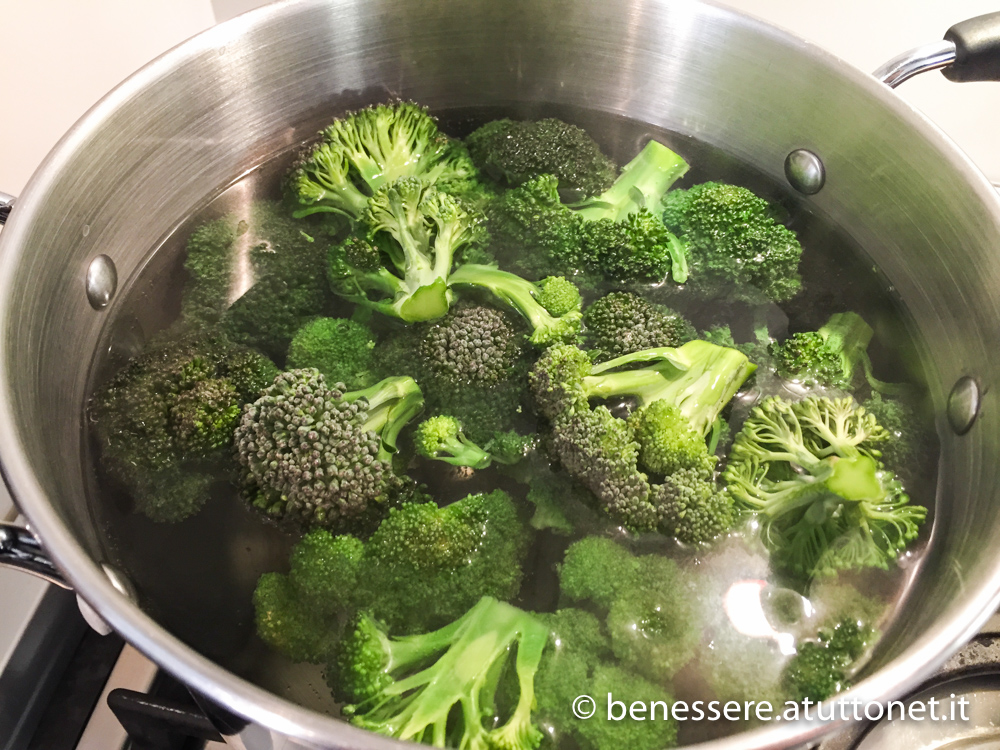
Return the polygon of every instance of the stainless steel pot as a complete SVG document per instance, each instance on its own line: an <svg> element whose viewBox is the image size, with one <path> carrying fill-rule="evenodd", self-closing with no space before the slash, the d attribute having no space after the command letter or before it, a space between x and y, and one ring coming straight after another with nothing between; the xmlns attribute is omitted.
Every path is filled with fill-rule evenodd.
<svg viewBox="0 0 1000 750"><path fill-rule="evenodd" d="M319 120L355 105L398 95L439 109L492 105L523 115L545 103L601 110L686 134L726 151L778 180L788 178L806 194L805 204L843 227L885 274L912 315L939 423L941 458L936 516L929 553L875 659L877 670L851 692L862 700L886 700L913 688L973 633L1000 602L1000 417L994 385L1000 377L1000 203L988 182L941 132L879 82L795 37L730 11L696 2L567 0L435 0L305 0L266 7L201 34L145 67L102 100L67 134L34 175L0 236L0 457L5 481L58 568L103 620L214 706L223 731L235 745L250 748L389 748L400 744L303 708L242 680L185 645L136 605L125 570L115 572L90 506L81 459L82 417L88 366L118 295L149 261L150 249L216 192L252 167L310 135ZM711 748L773 748L799 745L834 728L833 724L782 723L710 744ZM913 58L917 67L947 64L954 48L938 46ZM16 549L15 534L0 535L0 551ZM958 59L977 51L959 38Z"/></svg>

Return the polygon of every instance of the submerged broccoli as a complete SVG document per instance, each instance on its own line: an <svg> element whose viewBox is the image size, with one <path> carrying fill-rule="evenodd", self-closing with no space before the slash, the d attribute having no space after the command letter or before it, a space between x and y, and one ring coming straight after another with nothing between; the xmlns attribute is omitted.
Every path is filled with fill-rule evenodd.
<svg viewBox="0 0 1000 750"><path fill-rule="evenodd" d="M295 217L318 213L329 213L345 217L352 222L358 220L366 210L369 198L386 186L401 178L414 177L426 184L461 189L476 176L476 170L463 146L440 133L434 120L425 109L411 103L399 103L392 105L377 105L360 110L335 121L321 132L321 141L300 159L289 176L287 191L290 202L296 207Z"/></svg>
<svg viewBox="0 0 1000 750"><path fill-rule="evenodd" d="M597 361L603 361L642 350L665 347L676 347L698 336L689 322L676 312L652 303L630 292L613 292L599 299L589 306L584 313L584 320L587 336L594 350Z"/></svg>
<svg viewBox="0 0 1000 750"><path fill-rule="evenodd" d="M702 288L722 293L748 297L757 302L761 296L776 301L788 300L798 292L801 286L798 267L802 249L794 232L776 222L769 204L746 188L717 182L707 182L688 189L670 191L664 198L663 224L689 246L692 283Z"/></svg>
<svg viewBox="0 0 1000 750"><path fill-rule="evenodd" d="M208 222L198 227L187 241L184 267L190 277L183 290L181 301L181 318L195 328L216 324L229 304L232 282L233 254L237 233L234 221L227 217Z"/></svg>
<svg viewBox="0 0 1000 750"><path fill-rule="evenodd" d="M449 388L461 388L464 384L492 385L508 379L519 353L516 329L502 312L483 305L469 305L461 304L452 309L445 317L429 326L420 343L420 354L432 376L447 381Z"/></svg>
<svg viewBox="0 0 1000 750"><path fill-rule="evenodd" d="M771 344L770 349L779 376L813 385L850 389L855 381L857 374L868 367L867 348L873 334L871 327L856 313L835 313L818 331L795 333L784 341Z"/></svg>
<svg viewBox="0 0 1000 750"><path fill-rule="evenodd" d="M876 392L862 404L866 410L875 417L878 422L887 432L888 438L880 447L882 454L881 459L889 469L901 477L905 482L920 474L923 468L921 461L928 449L927 445L930 439L929 431L921 422L913 408L906 402L899 399L887 398Z"/></svg>
<svg viewBox="0 0 1000 750"><path fill-rule="evenodd" d="M522 459L527 448L530 444L530 438L525 438L513 432L496 434L483 449L465 436L460 422L453 417L442 415L430 417L420 424L414 434L414 442L417 454L426 458L445 462L453 465L481 469L487 468L491 463L510 464L516 463Z"/></svg>
<svg viewBox="0 0 1000 750"><path fill-rule="evenodd" d="M566 274L595 270L609 277L624 280L661 280L669 274L676 283L683 283L688 277L688 258L686 248L651 211L674 182L688 170L683 159L658 142L651 140L625 168L612 186L601 194L568 207L560 202L558 177L543 174L500 196L489 208L489 226L497 246L510 253L541 252L541 265Z"/></svg>
<svg viewBox="0 0 1000 750"><path fill-rule="evenodd" d="M730 492L742 507L760 516L762 540L772 550L775 563L804 576L828 575L843 569L870 567L887 568L890 561L916 537L927 510L911 504L894 474L881 466L878 460L886 432L873 417L851 399L811 398L791 404L772 396L755 408L735 440L724 475Z"/></svg>
<svg viewBox="0 0 1000 750"><path fill-rule="evenodd" d="M363 324L350 319L330 318L316 318L300 328L291 341L286 361L288 367L293 369L316 368L329 383L343 382L349 390L371 386L375 380L373 373L373 351L375 343L371 330Z"/></svg>
<svg viewBox="0 0 1000 750"><path fill-rule="evenodd" d="M408 322L433 320L446 314L454 298L449 279L456 255L462 248L482 243L486 237L478 211L468 210L460 201L417 177L407 177L387 184L370 198L362 218L367 236L353 235L330 250L328 275L333 291L346 299Z"/></svg>
<svg viewBox="0 0 1000 750"><path fill-rule="evenodd" d="M807 699L820 702L849 687L851 667L864 655L877 634L871 626L857 619L844 618L820 630L815 640L799 644L795 655L786 665L782 675L782 685L791 700L800 701Z"/></svg>
<svg viewBox="0 0 1000 750"><path fill-rule="evenodd" d="M417 632L442 625L462 614L484 595L507 601L518 594L526 545L525 533L510 497L500 490L487 494L477 494L440 508L432 502L408 503L392 509L367 542L350 535L335 536L325 529L314 529L303 536L292 551L289 575L267 573L259 582L256 600L258 633L270 645L294 660L323 662L338 633L338 621L357 610L367 610L397 633Z"/></svg>
<svg viewBox="0 0 1000 750"><path fill-rule="evenodd" d="M717 459L709 454L704 436L692 429L690 422L673 403L665 400L658 400L630 414L629 421L635 432L636 440L640 446L639 457L640 465L647 470L658 474L669 475L681 470L691 470L704 477L711 477Z"/></svg>
<svg viewBox="0 0 1000 750"><path fill-rule="evenodd" d="M235 436L237 457L243 471L243 493L251 505L275 520L306 526L334 528L346 522L379 515L403 483L392 471L390 460L400 429L423 408L422 394L413 379L406 377L388 378L367 389L346 394L339 383L328 387L322 375L314 368L281 373L259 399L245 409Z"/></svg>
<svg viewBox="0 0 1000 750"><path fill-rule="evenodd" d="M526 280L514 274L499 270L495 267L466 264L458 268L451 276L451 284L485 288L500 301L514 308L527 320L532 330L529 339L535 345L546 346L559 342L574 341L580 332L582 316L579 305L570 308L566 303L566 298L571 295L564 287L558 296L544 293L548 281L543 281L541 285ZM546 302L563 313L554 316L542 302Z"/></svg>
<svg viewBox="0 0 1000 750"><path fill-rule="evenodd" d="M243 404L253 400L277 373L277 368L265 356L215 335L189 335L176 339L157 342L127 364L95 396L91 406L92 421L101 445L101 465L130 489L138 509L155 521L177 522L197 511L206 501L219 468L228 468L228 452Z"/></svg>
<svg viewBox="0 0 1000 750"><path fill-rule="evenodd" d="M554 118L537 121L515 121L503 119L490 122L476 130L465 139L471 158L480 169L492 178L509 186L517 186L542 174L554 175L564 189L576 191L585 196L595 195L609 188L614 181L617 169L613 162L602 154L596 142L582 129Z"/></svg>
<svg viewBox="0 0 1000 750"><path fill-rule="evenodd" d="M347 630L331 669L333 687L347 703L342 710L353 724L385 735L441 747L534 750L542 741L542 734L532 722L531 713L534 706L534 678L550 635L548 628L531 614L486 596L460 618L437 631L392 639L370 615L360 614ZM509 717L498 726L491 726L497 712L497 682L510 662L518 683L518 699Z"/></svg>
<svg viewBox="0 0 1000 750"><path fill-rule="evenodd" d="M700 623L693 603L692 582L672 560L658 555L633 556L629 551L610 540L598 537L588 537L569 546L559 571L561 591L572 600L590 601L605 613L613 653L625 666L656 682L668 680L691 659L701 638Z"/></svg>

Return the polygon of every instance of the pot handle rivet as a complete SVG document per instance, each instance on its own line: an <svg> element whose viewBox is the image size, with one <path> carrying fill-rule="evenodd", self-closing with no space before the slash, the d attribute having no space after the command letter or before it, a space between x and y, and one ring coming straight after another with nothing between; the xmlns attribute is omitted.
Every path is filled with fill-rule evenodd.
<svg viewBox="0 0 1000 750"><path fill-rule="evenodd" d="M109 256L101 254L92 260L88 269L86 277L86 292L89 303L96 310L101 310L109 304L114 295L117 288L117 272L115 264Z"/></svg>
<svg viewBox="0 0 1000 750"><path fill-rule="evenodd" d="M947 404L947 417L952 430L958 435L964 435L971 429L977 418L981 405L981 392L977 382L972 376L963 376L954 385L949 396Z"/></svg>
<svg viewBox="0 0 1000 750"><path fill-rule="evenodd" d="M818 193L825 184L825 167L821 159L814 153L805 149L796 149L788 154L785 160L784 167L786 178L792 187L804 195L812 195Z"/></svg>

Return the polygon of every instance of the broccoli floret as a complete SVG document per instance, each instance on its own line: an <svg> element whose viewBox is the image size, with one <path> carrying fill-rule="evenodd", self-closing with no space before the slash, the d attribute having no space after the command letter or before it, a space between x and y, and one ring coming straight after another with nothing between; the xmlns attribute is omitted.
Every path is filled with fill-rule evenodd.
<svg viewBox="0 0 1000 750"><path fill-rule="evenodd" d="M667 719L667 712L673 702L672 696L659 684L645 680L634 673L611 665L604 664L595 669L590 688L597 700L596 712L590 720L578 722L578 731L582 746L588 750L619 750L624 747L633 750L659 750L676 746L678 729L677 721L673 718ZM609 696L624 696L631 695L640 696L656 716L645 721L609 719Z"/></svg>
<svg viewBox="0 0 1000 750"><path fill-rule="evenodd" d="M543 414L552 420L566 410L585 405L588 399L634 396L642 407L660 399L677 407L698 433L707 434L719 413L755 368L742 353L696 339L676 348L645 349L594 366L585 353L574 347L563 345L550 347L537 361L530 377L537 403ZM628 369L631 365L647 363L644 367Z"/></svg>
<svg viewBox="0 0 1000 750"><path fill-rule="evenodd" d="M359 587L363 578L364 543L355 537L348 535L335 536L323 529L316 529L303 535L292 551L288 578L296 594L309 609L319 615L351 609L359 599Z"/></svg>
<svg viewBox="0 0 1000 750"><path fill-rule="evenodd" d="M583 314L589 344L593 348L596 361L603 361L642 350L665 347L676 347L697 337L695 330L680 314L659 305L655 305L630 292L612 292L592 303Z"/></svg>
<svg viewBox="0 0 1000 750"><path fill-rule="evenodd" d="M297 331L290 344L286 361L288 367L293 369L316 368L329 383L344 383L348 389L358 389L372 385L375 380L373 373L373 351L375 344L372 332L366 325L350 319L330 318L323 317L312 320Z"/></svg>
<svg viewBox="0 0 1000 750"><path fill-rule="evenodd" d="M277 573L266 573L259 580L253 596L257 633L265 643L294 661L303 661L321 664L329 659L337 642L337 628L333 626L323 610L316 609L302 599L287 576Z"/></svg>
<svg viewBox="0 0 1000 750"><path fill-rule="evenodd" d="M873 334L871 327L855 312L835 313L818 331L795 333L784 341L772 344L769 351L774 360L778 374L782 377L812 385L850 389L867 361L867 348Z"/></svg>
<svg viewBox="0 0 1000 750"><path fill-rule="evenodd" d="M355 725L386 735L442 747L534 750L543 738L530 716L534 705L534 678L550 635L547 627L530 614L486 596L462 617L437 631L392 639L371 616L362 613L348 630L334 660L332 688L349 702L342 710ZM488 725L497 714L496 699L497 679L512 660L520 694L511 715L497 727Z"/></svg>
<svg viewBox="0 0 1000 750"><path fill-rule="evenodd" d="M486 289L500 301L514 308L526 319L532 330L529 339L534 345L545 346L558 342L566 342L575 340L581 329L582 315L578 306L559 316L552 315L542 303L543 293L540 286L514 274L503 271L491 266L465 265L455 270L450 277L453 285L467 285Z"/></svg>
<svg viewBox="0 0 1000 750"><path fill-rule="evenodd" d="M335 293L347 299L409 323L436 319L446 314L454 297L448 280L456 254L461 248L483 242L486 237L479 212L467 210L458 200L417 178L409 177L387 184L372 196L362 218L367 236L353 236L331 248L327 275Z"/></svg>
<svg viewBox="0 0 1000 750"><path fill-rule="evenodd" d="M237 231L230 216L203 224L193 232L187 242L184 266L190 277L183 290L181 302L181 318L195 328L216 324L230 302L234 244L237 238Z"/></svg>
<svg viewBox="0 0 1000 750"><path fill-rule="evenodd" d="M401 480L393 474L390 460L399 431L423 407L422 393L410 377L389 378L365 390L346 393L339 383L329 387L317 369L303 369L281 373L259 399L245 409L235 436L237 457L243 472L243 493L251 505L273 519L291 524L332 528L386 506L391 496L400 488Z"/></svg>
<svg viewBox="0 0 1000 750"><path fill-rule="evenodd" d="M468 439L463 432L460 422L453 417L438 415L427 419L418 426L414 434L414 443L417 454L429 459L439 460L457 466L464 466L476 469L484 469L492 463L493 456Z"/></svg>
<svg viewBox="0 0 1000 750"><path fill-rule="evenodd" d="M876 392L862 405L878 422L887 432L888 438L880 447L882 453L881 458L888 469L894 472L906 481L921 471L921 459L927 452L928 435L926 429L910 406L902 400L887 398Z"/></svg>
<svg viewBox="0 0 1000 750"><path fill-rule="evenodd" d="M445 381L447 388L461 388L469 384L492 385L508 379L519 353L516 329L499 310L483 305L461 304L451 310L445 317L429 326L420 343L419 353L431 375Z"/></svg>
<svg viewBox="0 0 1000 750"><path fill-rule="evenodd" d="M794 232L777 222L768 203L746 188L717 182L707 182L688 189L670 191L664 198L663 224L689 246L691 282L702 288L759 302L761 297L777 301L789 300L802 288L798 268L802 249Z"/></svg>
<svg viewBox="0 0 1000 750"><path fill-rule="evenodd" d="M304 233L299 223L287 215L281 205L265 200L253 204L246 219L240 223L241 232L237 243L241 251L233 254L229 272L231 277L229 293L222 298L228 306L221 318L222 328L232 340L259 349L277 360L284 356L295 332L309 320L323 313L332 296L324 275L328 244L325 240ZM241 264L244 246L248 251L251 275Z"/></svg>
<svg viewBox="0 0 1000 750"><path fill-rule="evenodd" d="M546 466L543 471L534 472L527 481L529 488L526 500L534 506L534 512L529 524L536 530L549 529L558 535L571 535L583 528L597 529L600 524L597 516L583 490L578 487L563 473L554 473Z"/></svg>
<svg viewBox="0 0 1000 750"><path fill-rule="evenodd" d="M476 170L464 147L440 133L434 120L425 109L410 102L390 105L377 105L360 110L335 121L321 132L320 142L303 156L292 170L287 183L288 200L296 207L295 217L318 213L332 213L356 222L364 213L369 198L385 186L405 177L414 177L429 185L437 183L442 187L452 186L461 191L476 176Z"/></svg>
<svg viewBox="0 0 1000 750"><path fill-rule="evenodd" d="M559 570L561 591L576 601L589 600L604 612L613 652L623 665L654 681L661 682L670 678L691 659L701 638L699 618L692 602L691 582L673 561L658 555L635 556L612 541L601 537L587 537L570 546Z"/></svg>
<svg viewBox="0 0 1000 750"><path fill-rule="evenodd" d="M724 475L731 494L742 507L760 517L762 541L772 550L776 564L806 577L831 574L842 569L870 567L887 568L890 561L916 537L927 510L911 504L894 474L879 465L879 448L888 435L875 419L851 399L808 398L793 405L773 396L755 407L735 440Z"/></svg>
<svg viewBox="0 0 1000 750"><path fill-rule="evenodd" d="M633 412L629 419L639 446L639 463L646 470L664 475L670 475L679 470L693 470L701 478L711 477L717 459L709 454L704 436L692 429L691 424L676 405L664 400L658 400Z"/></svg>
<svg viewBox="0 0 1000 750"><path fill-rule="evenodd" d="M209 490L219 472L229 467L229 451L242 405L253 398L277 370L271 362L261 355L215 335L197 334L157 341L132 360L96 393L89 409L101 449L101 466L130 490L137 508L155 521L177 522L196 512L210 496Z"/></svg>
<svg viewBox="0 0 1000 750"><path fill-rule="evenodd" d="M782 686L787 692L791 700L800 701L807 699L820 702L849 687L851 667L863 656L877 635L873 628L864 622L855 619L845 618L835 622L832 626L821 629L816 639L798 645L797 652L785 667L782 676Z"/></svg>
<svg viewBox="0 0 1000 750"><path fill-rule="evenodd" d="M753 340L740 343L735 342L730 327L726 325L715 327L702 332L700 338L717 345L736 349L746 355L751 362L759 367L768 369L773 368L773 364L769 349L772 342L765 322L761 322L761 324L755 327Z"/></svg>
<svg viewBox="0 0 1000 750"><path fill-rule="evenodd" d="M702 544L710 542L731 529L736 517L733 498L725 488L719 488L714 481L701 470L693 469L680 469L667 476L655 490L656 496L653 503L657 509L659 518L658 525L661 531L687 544Z"/></svg>
<svg viewBox="0 0 1000 750"><path fill-rule="evenodd" d="M537 298L540 304L553 316L561 317L570 313L580 311L582 307L581 295L577 286L563 276L549 276L538 283L538 293Z"/></svg>
<svg viewBox="0 0 1000 750"><path fill-rule="evenodd" d="M507 119L492 121L476 130L465 139L473 162L490 177L509 186L518 186L530 179L543 174L555 175L564 189L577 191L584 196L595 195L609 188L615 179L617 168L601 151L596 142L582 129L553 118L536 121L514 121Z"/></svg>
<svg viewBox="0 0 1000 750"><path fill-rule="evenodd" d="M560 203L558 178L552 175L541 175L502 195L489 209L489 226L499 248L514 253L540 253L546 260L535 264L568 274L588 271L623 280L661 280L669 273L675 282L682 283L687 279L687 250L650 210L657 205L664 193L688 168L683 159L658 142L651 141L623 170L621 175L609 189L598 195L571 206Z"/></svg>
<svg viewBox="0 0 1000 750"><path fill-rule="evenodd" d="M488 442L484 446L485 450L492 455L494 460L498 463L507 465L516 464L535 448L536 436L532 434L528 435L522 435L512 430L495 432Z"/></svg>

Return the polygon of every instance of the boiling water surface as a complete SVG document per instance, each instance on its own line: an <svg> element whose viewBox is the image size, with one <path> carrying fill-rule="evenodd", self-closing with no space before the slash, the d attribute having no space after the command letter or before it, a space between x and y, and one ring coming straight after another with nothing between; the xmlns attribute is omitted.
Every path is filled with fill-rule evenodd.
<svg viewBox="0 0 1000 750"><path fill-rule="evenodd" d="M177 524L154 523L133 509L132 499L100 475L90 445L83 459L90 475L91 506L106 537L107 553L132 580L145 610L179 638L240 676L306 706L336 714L337 708L317 666L293 664L267 648L254 634L252 592L261 573L286 570L294 537L273 527L248 508L224 477L216 485L214 498L197 514ZM556 116L586 128L619 165L631 159L651 136L683 155L692 167L678 187L713 179L742 184L783 207L805 250L802 259L803 292L788 303L757 308L722 300L696 300L651 286L647 296L677 309L701 329L728 322L737 342L751 340L754 320L766 319L772 337L820 327L833 312L852 310L861 314L876 332L870 351L877 376L892 381L907 379L919 388L922 379L905 311L865 254L827 221L799 205L793 195L752 168L694 140L619 117L592 111L549 108L532 111L451 111L438 113L443 131L461 137L483 122L503 116L533 117ZM767 556L757 544L739 537L727 538L707 551L686 550L669 538L651 534L639 541L638 550L668 555L699 574L702 584L694 594L709 615L701 654L674 679L671 692L680 700L712 699L710 675L723 675L730 684L746 683L747 700L767 699L758 684L777 675L786 656L794 651L796 628L774 629L774 612L794 609L819 618L838 595L835 589L816 586L805 601L768 567ZM184 280L184 246L192 230L205 221L232 213L247 220L253 200L280 197L280 181L295 154L291 151L262 164L216 196L156 248L143 271L129 282L106 328L103 356L93 363L91 382L95 389L154 334L177 319ZM572 539L544 531L534 535L518 605L536 611L552 611L560 604L555 567ZM500 486L522 501L527 489L491 468L471 474L439 463L418 475L441 504ZM916 570L923 542L917 541L895 569L842 575L840 579L885 602L882 631ZM683 722L680 740L685 743L742 729L722 722ZM931 508L934 492L933 460L924 462L924 473L909 489L913 502ZM737 397L735 420L764 392L781 393L784 384L763 378ZM930 519L920 537L929 537ZM350 305L334 313L349 314Z"/></svg>

